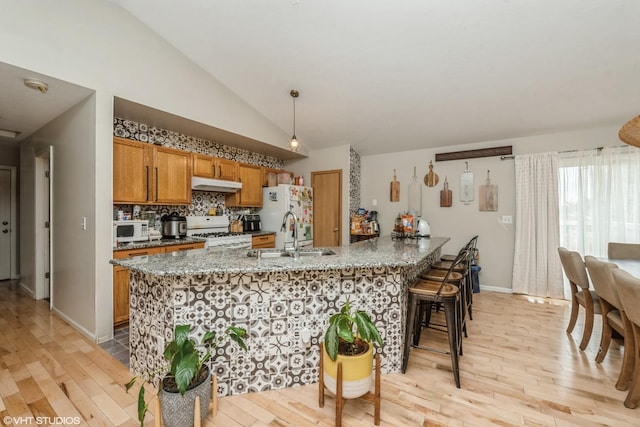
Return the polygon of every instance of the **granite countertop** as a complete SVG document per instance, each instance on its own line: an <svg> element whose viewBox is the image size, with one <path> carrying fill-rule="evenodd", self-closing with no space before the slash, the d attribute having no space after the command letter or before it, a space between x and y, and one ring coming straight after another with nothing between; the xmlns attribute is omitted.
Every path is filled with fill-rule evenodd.
<svg viewBox="0 0 640 427"><path fill-rule="evenodd" d="M186 251L142 257L122 259L112 259L110 263L135 271L157 275L194 275L214 273L249 273L300 270L327 270L360 267L406 267L415 265L449 241L449 237L435 237L419 240L392 240L390 236L384 236L345 246L333 247L334 255L312 257L307 256L296 259L287 257L281 258L263 258L247 257L248 249L222 249L212 248Z"/></svg>
<svg viewBox="0 0 640 427"><path fill-rule="evenodd" d="M207 240L205 238L195 237L185 237L180 239L164 239L149 241L145 241L126 243L119 243L117 247L113 247L114 251L149 248L156 247L178 245L184 244L188 244L200 242L204 242Z"/></svg>
<svg viewBox="0 0 640 427"><path fill-rule="evenodd" d="M275 234L277 233L274 231L269 231L261 230L259 231L250 231L244 232L244 234L248 234L252 236L261 236Z"/></svg>

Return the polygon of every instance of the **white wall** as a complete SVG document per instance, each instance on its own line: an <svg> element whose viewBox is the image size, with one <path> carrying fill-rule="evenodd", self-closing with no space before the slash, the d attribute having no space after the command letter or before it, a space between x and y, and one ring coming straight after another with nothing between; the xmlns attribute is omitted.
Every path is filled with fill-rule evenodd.
<svg viewBox="0 0 640 427"><path fill-rule="evenodd" d="M287 170L293 172L295 176L303 176L304 182L311 184L311 172L342 169L342 245L349 245L349 205L350 187L349 183L350 171L350 145L340 146L311 151L308 158L286 162L285 166Z"/></svg>
<svg viewBox="0 0 640 427"><path fill-rule="evenodd" d="M460 176L465 167L465 160L435 162L435 154L447 152L511 145L515 155L539 152L594 148L600 146L613 146L621 144L617 136L619 127L607 127L573 132L561 133L498 141L492 141L445 148L419 150L372 156L361 156L361 204L368 209L372 209L372 200L377 199L380 225L383 235L393 230L393 222L398 212L406 211L408 187L413 175L413 166L417 166L417 176L420 183L428 172L429 160L433 161L433 171L439 175L439 184L433 188L422 185L422 215L429 221L432 235L452 237L444 249L446 253L454 253L474 235L479 234L478 246L480 253L480 285L511 290L514 238L514 225L501 224L502 215L512 215L515 225L515 173L513 160L502 160L498 157L468 159L469 168L474 175L475 199L470 205L464 205L459 200ZM491 172L491 183L499 186L498 212L479 212L478 207L478 186L485 183L488 168ZM448 177L449 187L453 194L453 205L449 208L441 208L439 203L445 177ZM400 202L389 202L389 185L393 178L394 167L401 185Z"/></svg>
<svg viewBox="0 0 640 427"><path fill-rule="evenodd" d="M20 149L18 145L10 144L5 144L0 141L0 165L7 166L19 166L20 158Z"/></svg>
<svg viewBox="0 0 640 427"><path fill-rule="evenodd" d="M53 145L53 166L51 172L53 187L53 214L51 231L53 242L54 263L51 269L54 281L52 296L55 310L88 335L94 334L96 320L94 313L96 289L95 282L95 250L94 245L96 228L93 220L95 216L95 178L94 173L95 143L95 97L91 96L40 129L21 145L24 170L28 176L21 188L23 211L33 216L39 192L36 188L43 180L35 175L35 154ZM21 283L35 292L35 274L43 274L34 259L36 231L27 225L20 235L34 247L23 248L21 270L26 274ZM101 306L111 309L111 296L108 301L100 301ZM82 217L87 217L87 230L81 230ZM33 224L33 220L24 222Z"/></svg>
<svg viewBox="0 0 640 427"><path fill-rule="evenodd" d="M112 297L112 267L108 262L112 255L111 222L112 200L112 159L113 97L116 96L285 148L289 135L257 113L254 109L118 6L102 0L61 0L53 2L11 0L0 2L0 61L95 90L94 136L85 142L93 146L91 155L83 160L93 168L83 180L92 184L91 196L84 201L92 205L93 215L88 221L96 226L94 240L85 247L66 247L68 251L94 253L94 276L88 286L95 286L97 301ZM110 305L99 304L94 314L94 299L80 301L78 294L73 320L79 322L99 341L109 338L112 332ZM35 249L31 241L20 253L32 254ZM77 214L69 208L59 214L76 218ZM85 321L92 316L95 321Z"/></svg>

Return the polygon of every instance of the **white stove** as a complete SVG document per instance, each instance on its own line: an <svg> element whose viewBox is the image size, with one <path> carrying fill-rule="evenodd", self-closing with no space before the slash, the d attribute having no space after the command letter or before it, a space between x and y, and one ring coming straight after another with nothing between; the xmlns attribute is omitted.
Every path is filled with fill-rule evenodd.
<svg viewBox="0 0 640 427"><path fill-rule="evenodd" d="M251 248L252 244L252 238L250 234L236 233L231 233L228 231L230 222L228 216L187 216L187 236L200 237L206 238L206 247L211 248L218 248L222 249L227 248L231 249L240 248Z"/></svg>

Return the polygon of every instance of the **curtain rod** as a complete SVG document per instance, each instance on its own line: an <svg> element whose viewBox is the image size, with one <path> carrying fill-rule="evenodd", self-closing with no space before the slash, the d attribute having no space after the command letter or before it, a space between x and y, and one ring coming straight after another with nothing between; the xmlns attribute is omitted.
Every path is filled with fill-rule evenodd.
<svg viewBox="0 0 640 427"><path fill-rule="evenodd" d="M604 147L602 146L592 149L580 150L570 150L560 151L558 152L559 154L564 153L578 152L582 151L586 151L597 150L598 152L602 150L603 150ZM511 156L502 156L501 155L500 160L514 159L516 157L513 155L509 155Z"/></svg>

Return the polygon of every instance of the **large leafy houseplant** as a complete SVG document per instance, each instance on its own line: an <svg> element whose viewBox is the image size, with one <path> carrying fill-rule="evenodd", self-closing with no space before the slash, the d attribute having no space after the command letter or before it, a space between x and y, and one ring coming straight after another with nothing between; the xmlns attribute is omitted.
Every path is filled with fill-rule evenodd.
<svg viewBox="0 0 640 427"><path fill-rule="evenodd" d="M329 324L324 337L324 345L327 353L332 360L335 361L338 353L345 355L354 355L362 353L366 351L368 347L363 348L362 341L369 343L376 342L382 347L383 341L377 328L367 313L360 310L352 311L348 299L341 308L339 312L331 316L329 320Z"/></svg>
<svg viewBox="0 0 640 427"><path fill-rule="evenodd" d="M246 335L246 330L235 326L229 326L222 334L218 335L212 331L207 331L203 337L201 344L196 344L195 340L189 337L190 325L176 325L174 331L174 338L166 346L163 355L168 363L158 370L133 377L125 386L127 392L140 378L145 382L150 381L159 374L166 373L159 386L165 388L174 386L183 397L185 392L197 383L202 381L203 372L207 372L205 363L210 359L214 350L228 339L232 340L241 348L246 351L247 349L244 339ZM148 409L148 404L145 400L145 390L143 384L140 388L138 396L138 419L142 427L146 413ZM204 347L206 350L202 356L198 347Z"/></svg>

